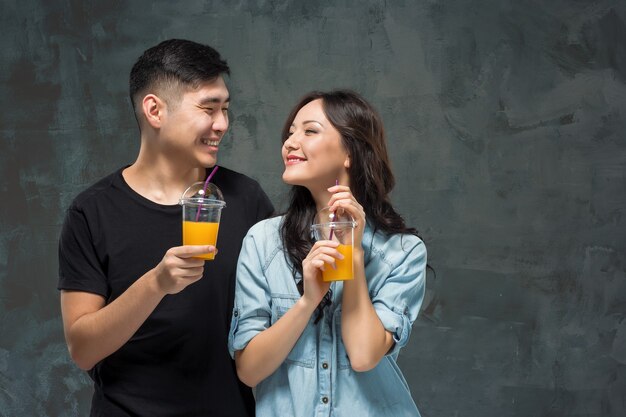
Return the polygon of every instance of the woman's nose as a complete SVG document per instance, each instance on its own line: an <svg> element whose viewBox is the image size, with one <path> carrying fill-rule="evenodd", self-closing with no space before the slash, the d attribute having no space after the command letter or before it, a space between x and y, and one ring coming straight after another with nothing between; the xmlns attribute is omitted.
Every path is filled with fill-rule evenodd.
<svg viewBox="0 0 626 417"><path fill-rule="evenodd" d="M298 144L297 140L295 140L294 136L296 135L292 134L286 138L283 144L286 149L291 150L296 149L298 148Z"/></svg>

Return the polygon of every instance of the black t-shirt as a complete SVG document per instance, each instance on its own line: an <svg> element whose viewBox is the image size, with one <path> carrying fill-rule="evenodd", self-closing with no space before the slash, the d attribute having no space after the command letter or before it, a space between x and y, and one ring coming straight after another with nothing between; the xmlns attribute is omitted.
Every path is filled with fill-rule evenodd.
<svg viewBox="0 0 626 417"><path fill-rule="evenodd" d="M223 192L226 205L222 212L217 245L219 251L214 261L206 261L204 277L177 294L165 296L153 312L128 342L89 371L95 390L92 403L91 416L254 416L254 402L251 390L239 381L227 347L228 332L233 304L236 264L243 238L250 227L273 213L273 206L257 182L239 173L220 167L211 181ZM182 245L182 214L180 205L166 206L157 204L134 192L124 180L121 169L82 192L68 209L59 242L60 289L83 291L102 295L109 304L140 277L159 263L169 248Z"/></svg>

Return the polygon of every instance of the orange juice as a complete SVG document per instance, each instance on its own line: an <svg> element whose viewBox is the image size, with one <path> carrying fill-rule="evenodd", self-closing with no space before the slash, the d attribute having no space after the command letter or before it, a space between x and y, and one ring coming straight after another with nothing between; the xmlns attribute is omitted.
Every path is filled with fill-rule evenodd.
<svg viewBox="0 0 626 417"><path fill-rule="evenodd" d="M322 273L323 281L330 281L349 280L353 279L353 262L352 245L341 244L336 248L344 257L344 259L336 259L335 262L336 270L329 264L325 264L325 269Z"/></svg>
<svg viewBox="0 0 626 417"><path fill-rule="evenodd" d="M183 245L216 245L219 226L219 223L209 222L203 222L183 221ZM206 260L214 260L214 253L205 253L197 257Z"/></svg>

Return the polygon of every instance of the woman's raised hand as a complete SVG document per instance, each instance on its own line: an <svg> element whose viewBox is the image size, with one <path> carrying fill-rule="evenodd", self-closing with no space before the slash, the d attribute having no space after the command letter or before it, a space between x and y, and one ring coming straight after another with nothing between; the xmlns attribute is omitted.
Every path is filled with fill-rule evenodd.
<svg viewBox="0 0 626 417"><path fill-rule="evenodd" d="M349 187L340 185L336 185L328 188L329 192L333 193L328 203L331 211L335 212L339 210L343 210L352 216L356 222L356 226L354 230L354 249L361 248L361 243L366 221L366 216L363 208L354 197Z"/></svg>

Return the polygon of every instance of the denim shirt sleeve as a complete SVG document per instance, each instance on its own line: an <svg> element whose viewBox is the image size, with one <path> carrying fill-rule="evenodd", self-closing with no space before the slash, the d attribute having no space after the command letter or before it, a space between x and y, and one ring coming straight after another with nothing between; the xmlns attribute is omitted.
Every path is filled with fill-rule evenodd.
<svg viewBox="0 0 626 417"><path fill-rule="evenodd" d="M271 312L271 296L265 276L255 236L250 232L244 239L237 266L237 275L235 291L235 298L231 321L228 344L230 354L234 359L234 352L245 348L252 338L270 326Z"/></svg>
<svg viewBox="0 0 626 417"><path fill-rule="evenodd" d="M426 248L421 240L411 240L411 248L406 248L408 242L402 240L407 239L407 235L397 236L398 247L393 249L394 254L401 254L398 260L394 262L389 274L380 289L372 298L373 305L385 329L392 333L395 344L386 355L397 355L400 349L407 344L411 331L411 327L417 316L424 297L425 287L425 273L427 258Z"/></svg>

